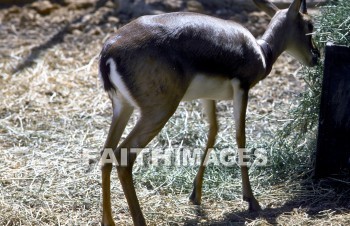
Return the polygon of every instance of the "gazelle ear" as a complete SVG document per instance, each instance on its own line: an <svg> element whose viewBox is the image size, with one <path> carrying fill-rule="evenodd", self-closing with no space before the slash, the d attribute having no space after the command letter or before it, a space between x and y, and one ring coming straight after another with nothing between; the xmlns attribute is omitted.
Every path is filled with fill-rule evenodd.
<svg viewBox="0 0 350 226"><path fill-rule="evenodd" d="M302 0L301 11L303 14L307 14L307 9L306 0Z"/></svg>
<svg viewBox="0 0 350 226"><path fill-rule="evenodd" d="M288 9L288 15L294 17L298 15L302 0L294 0L291 4Z"/></svg>
<svg viewBox="0 0 350 226"><path fill-rule="evenodd" d="M277 6L276 6L272 3L267 0L253 0L254 2L258 7L259 8L269 15L271 17L273 17L276 13L279 10Z"/></svg>

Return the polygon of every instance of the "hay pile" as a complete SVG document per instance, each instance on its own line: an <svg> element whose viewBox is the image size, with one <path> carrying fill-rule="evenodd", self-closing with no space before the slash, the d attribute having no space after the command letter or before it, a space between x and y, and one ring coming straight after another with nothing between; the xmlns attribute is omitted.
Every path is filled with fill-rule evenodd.
<svg viewBox="0 0 350 226"><path fill-rule="evenodd" d="M97 74L98 55L103 42L107 36L127 21L126 17L114 17L113 4L109 3L101 7L96 5L95 1L82 0L78 1L65 1L60 5L46 1L41 5L36 3L0 9L0 181L0 225L98 225L101 214L101 201L99 152L106 137L111 115L111 106L106 94L102 90ZM290 201L295 197L305 195L307 201L312 199L314 192L304 193L299 183L288 182L264 188L265 178L253 177L253 183L259 199L267 209L259 216L250 215L245 212L246 204L240 200L240 181L237 168L225 170L221 178L206 176L203 205L199 207L188 205L187 200L195 170L191 168L168 172L166 167L161 169L136 169L136 187L147 220L150 225L242 224L253 225L280 223L311 224L325 222L349 222L349 213L344 213L344 208L322 208L310 216L308 210ZM298 73L300 66L293 58L283 55L275 66L271 76L252 90L248 116L247 142L273 135L280 124L287 119L285 113L295 102L294 97L306 87ZM166 147L170 144L182 144L188 147L203 147L205 143L206 128L198 102L182 104L168 125L149 147ZM222 102L218 105L221 129L217 143L222 147L233 147L232 108L231 102ZM114 172L112 179L113 210L117 225L128 225L132 223L120 185ZM232 16L249 27L255 35L261 35L269 19L260 12L243 12ZM132 117L128 130L137 119L137 115Z"/></svg>
<svg viewBox="0 0 350 226"><path fill-rule="evenodd" d="M100 189L99 168L96 163L108 126L110 111L109 102L100 87L97 75L97 58L102 41L106 35L93 28L104 10L109 8L100 9L100 13L96 15L96 23L92 22L91 9L82 9L76 5L70 5L66 7L57 7L48 15L41 15L31 4L22 8L14 7L1 10L1 71L0 84L1 88L0 121L1 175L0 225L47 225L59 224L80 225L84 224L97 225L99 221Z"/></svg>

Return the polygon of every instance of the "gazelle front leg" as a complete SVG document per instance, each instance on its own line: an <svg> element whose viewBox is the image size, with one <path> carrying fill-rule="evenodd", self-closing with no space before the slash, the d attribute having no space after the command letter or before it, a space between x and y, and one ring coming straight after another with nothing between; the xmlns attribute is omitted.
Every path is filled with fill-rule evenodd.
<svg viewBox="0 0 350 226"><path fill-rule="evenodd" d="M192 193L189 198L192 203L196 205L200 205L201 203L202 189L203 177L208 157L210 151L213 147L215 143L215 139L218 131L218 126L216 114L216 105L214 100L202 100L202 102L204 109L205 114L206 114L209 125L209 131L207 143L204 154L201 161L201 165L199 167L197 174L193 183L194 187Z"/></svg>
<svg viewBox="0 0 350 226"><path fill-rule="evenodd" d="M241 87L239 82L235 81L233 82L234 94L234 115L236 131L236 140L238 149L244 149L246 146L245 127L246 113L248 98L248 93L249 89L245 89ZM262 210L258 202L253 195L249 179L248 168L246 165L241 165L242 186L243 194L243 200L247 201L249 205L249 211L257 211Z"/></svg>

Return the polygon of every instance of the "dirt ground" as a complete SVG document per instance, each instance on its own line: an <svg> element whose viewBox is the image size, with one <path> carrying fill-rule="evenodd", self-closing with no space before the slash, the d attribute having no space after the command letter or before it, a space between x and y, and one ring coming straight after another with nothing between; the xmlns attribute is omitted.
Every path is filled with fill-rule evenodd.
<svg viewBox="0 0 350 226"><path fill-rule="evenodd" d="M101 213L101 191L100 168L98 162L99 152L106 137L111 115L111 105L101 86L97 73L98 56L103 43L109 35L131 19L129 15L116 15L111 1L106 2L89 0L64 0L60 1L30 1L31 3L20 5L4 5L0 9L0 190L0 225L99 225ZM145 209L147 221L151 225L270 225L274 224L293 225L340 225L350 224L349 210L343 207L329 206L322 208L302 208L299 204L305 194L299 194L299 202L290 201L290 195L285 193L283 185L273 186L270 198L258 197L265 208L262 213L254 216L245 212L246 206L239 197L233 201L222 200L218 202L207 197L201 208L187 204L187 194L178 193L170 195L144 190L139 191L141 204ZM306 87L299 73L301 67L299 63L284 53L275 65L269 77L254 88L250 95L248 122L256 122L248 130L248 137L260 136L264 132L276 129L274 123L280 120L289 120L284 118L286 111L296 104L295 99ZM269 19L263 12L239 8L221 8L214 5L203 4L199 1L168 0L164 1L153 0L149 2L154 13L174 11L195 11L237 21L243 24L257 37L263 34ZM114 174L112 187L114 215L117 225L132 225L131 219L119 184ZM219 106L220 123L225 124L225 118L230 118L232 107L229 102ZM180 105L180 111L186 107L190 107L190 114L202 115L192 112L197 110L197 104L185 104ZM299 189L301 185L292 183L292 188ZM163 215L158 213L165 209L169 214ZM182 113L178 111L174 117L180 117Z"/></svg>

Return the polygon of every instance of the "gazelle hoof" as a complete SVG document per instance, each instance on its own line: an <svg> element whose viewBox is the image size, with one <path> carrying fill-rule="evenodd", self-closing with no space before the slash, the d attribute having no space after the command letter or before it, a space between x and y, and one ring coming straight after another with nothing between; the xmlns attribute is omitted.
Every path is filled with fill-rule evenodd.
<svg viewBox="0 0 350 226"><path fill-rule="evenodd" d="M201 198L197 196L195 190L193 190L189 198L189 202L194 205L200 205L201 203Z"/></svg>
<svg viewBox="0 0 350 226"><path fill-rule="evenodd" d="M260 206L258 201L254 198L251 198L245 201L248 201L249 206L248 210L251 212L257 212L262 210Z"/></svg>

